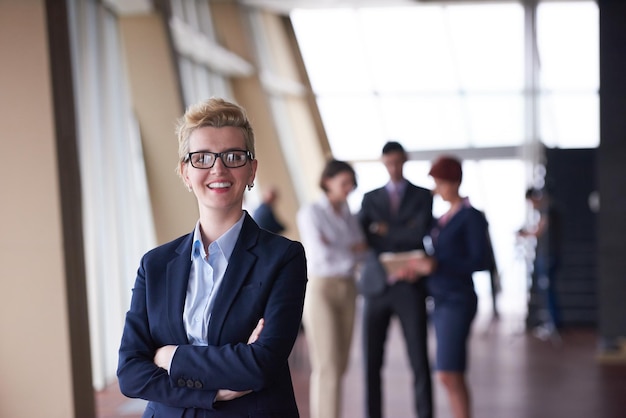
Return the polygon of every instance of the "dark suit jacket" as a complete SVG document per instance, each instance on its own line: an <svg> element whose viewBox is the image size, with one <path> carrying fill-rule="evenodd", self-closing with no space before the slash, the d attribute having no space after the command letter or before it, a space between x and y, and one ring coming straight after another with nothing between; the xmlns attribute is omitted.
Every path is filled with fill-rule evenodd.
<svg viewBox="0 0 626 418"><path fill-rule="evenodd" d="M406 188L401 200L397 214L392 215L390 205L389 194L384 187L368 192L364 196L359 214L359 220L366 235L367 242L373 251L364 263L358 284L360 292L365 295L373 295L381 293L386 288L386 274L377 257L381 252L399 252L419 249L423 249L423 237L428 233L432 220L432 206L433 200L432 193L427 189L419 187L409 183ZM372 224L383 222L388 224L388 232L384 235L375 234L372 230Z"/></svg>
<svg viewBox="0 0 626 418"><path fill-rule="evenodd" d="M425 281L430 294L435 297L436 303L438 298L449 297L453 295L467 295L475 297L474 284L472 278L474 272L489 269L491 262L490 246L488 236L488 224L483 213L472 207L464 207L454 214L444 226L435 225L432 232L433 238L434 256L437 261L437 266L434 272Z"/></svg>
<svg viewBox="0 0 626 418"><path fill-rule="evenodd" d="M285 229L284 225L278 220L271 205L265 203L261 203L253 213L253 218L261 228L267 229L268 231L273 232L278 234L284 231Z"/></svg>
<svg viewBox="0 0 626 418"><path fill-rule="evenodd" d="M183 312L191 263L192 233L151 250L142 258L134 287L130 309L127 314L119 354L118 377L121 390L126 396L150 400L144 416L165 417L194 416L194 411L185 408L204 408L207 417L298 417L288 363L288 358L299 331L307 278L305 254L301 244L262 230L247 214L214 305L208 332L208 346L193 346L189 344L183 322ZM155 349L170 344L179 346L173 358L169 373L153 364ZM239 391L252 389L254 392L232 401L214 402L217 390L222 388ZM246 341L260 318L265 318L265 326L257 342L248 345Z"/></svg>

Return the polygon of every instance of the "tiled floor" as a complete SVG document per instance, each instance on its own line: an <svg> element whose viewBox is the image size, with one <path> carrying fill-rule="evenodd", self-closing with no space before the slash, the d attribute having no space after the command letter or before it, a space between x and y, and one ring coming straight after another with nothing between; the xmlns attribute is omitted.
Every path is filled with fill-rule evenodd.
<svg viewBox="0 0 626 418"><path fill-rule="evenodd" d="M523 319L511 314L494 323L484 315L477 318L471 339L470 370L467 376L472 390L474 418L626 418L626 364L602 365L596 361L596 334L590 329L572 329L563 331L560 340L544 341L523 330ZM395 322L390 330L384 374L386 418L414 418L409 390L411 377L398 326ZM344 384L343 418L363 418L363 391L359 337L359 331L357 326L352 352L351 363ZM143 401L125 399L115 384L106 390L96 394L98 418L139 418L143 409ZM308 418L308 380L309 370L305 337L303 335L298 341L291 358L293 380L302 418ZM435 381L435 404L438 418L450 417L447 401L442 388ZM431 350L435 344L431 341Z"/></svg>

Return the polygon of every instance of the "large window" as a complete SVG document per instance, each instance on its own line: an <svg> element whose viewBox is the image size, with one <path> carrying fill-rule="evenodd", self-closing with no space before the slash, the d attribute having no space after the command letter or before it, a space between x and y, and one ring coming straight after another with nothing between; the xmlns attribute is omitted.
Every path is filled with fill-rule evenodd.
<svg viewBox="0 0 626 418"><path fill-rule="evenodd" d="M518 4L480 6L421 6L398 8L295 11L293 15L294 25L333 151L337 158L354 160L376 158L384 141L389 138L399 139L409 150L418 150L510 145L521 145L524 139L524 52L523 35L524 9Z"/></svg>
<svg viewBox="0 0 626 418"><path fill-rule="evenodd" d="M510 306L525 308L524 290L527 259L515 239L515 232L523 223L526 216L524 189L534 182L535 165L541 162L539 150L542 146L568 148L596 147L599 142L599 101L598 10L594 1L541 2L535 7L512 2L459 5L432 4L399 7L312 9L294 10L291 15L297 37L334 156L352 162L359 178L359 187L351 197L350 206L357 211L364 192L383 185L388 176L378 160L382 146L389 139L399 140L411 154L412 160L405 166L405 177L417 184L431 188L432 182L428 176L429 160L439 153L451 152L464 159L464 180L461 191L488 217L498 263L502 269L504 298ZM446 210L446 204L436 199L434 211L437 216ZM479 293L489 293L484 278L476 281Z"/></svg>
<svg viewBox="0 0 626 418"><path fill-rule="evenodd" d="M82 190L83 229L88 299L93 383L96 390L102 389L114 381L118 358L117 353L125 313L130 303L130 292L137 269L137 261L145 251L154 246L156 241L139 127L133 115L125 69L117 17L98 1L73 0L68 2L74 72Z"/></svg>
<svg viewBox="0 0 626 418"><path fill-rule="evenodd" d="M208 2L204 0L170 0L171 11L170 22L170 27L177 56L184 102L186 106L199 102L213 96L231 98L232 94L228 76L235 74L247 74L251 69L250 65L240 58L221 47L216 40L216 36Z"/></svg>
<svg viewBox="0 0 626 418"><path fill-rule="evenodd" d="M295 10L291 15L310 79L335 157L350 160L376 158L384 141L389 138L399 139L408 149L416 151L485 147L519 146L530 141L541 141L547 146L564 148L595 147L599 142L598 77L598 14L595 2L572 2L540 3L536 10L515 3L472 5L436 5L404 7ZM536 106L527 107L528 97Z"/></svg>

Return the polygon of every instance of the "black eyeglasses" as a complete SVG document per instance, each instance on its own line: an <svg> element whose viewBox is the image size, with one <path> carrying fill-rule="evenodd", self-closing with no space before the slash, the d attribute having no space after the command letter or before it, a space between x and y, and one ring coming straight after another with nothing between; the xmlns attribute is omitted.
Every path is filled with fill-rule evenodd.
<svg viewBox="0 0 626 418"><path fill-rule="evenodd" d="M225 167L232 168L243 167L248 161L253 159L252 152L245 150L233 149L235 150L229 150L217 153L206 151L190 152L185 158L185 162L190 162L193 167L199 169L209 169L214 166L218 158L220 158Z"/></svg>

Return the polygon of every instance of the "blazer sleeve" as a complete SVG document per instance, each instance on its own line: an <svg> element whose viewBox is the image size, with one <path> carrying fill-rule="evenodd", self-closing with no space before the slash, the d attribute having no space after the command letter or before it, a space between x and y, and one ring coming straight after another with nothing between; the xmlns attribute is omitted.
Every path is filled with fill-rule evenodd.
<svg viewBox="0 0 626 418"><path fill-rule="evenodd" d="M146 278L145 255L140 264L133 289L130 308L126 315L126 320L120 346L118 369L117 373L120 390L125 396L153 401L176 407L212 409L216 391L212 392L193 390L185 385L172 385L171 380L166 370L155 365L153 359L156 349L165 344L155 342L150 328L155 326L148 316ZM157 318L152 318L154 323Z"/></svg>
<svg viewBox="0 0 626 418"><path fill-rule="evenodd" d="M488 269L489 265L489 251L487 223L484 216L478 211L474 209L468 209L465 214L465 218L463 224L463 228L459 228L458 233L453 237L448 237L448 251L442 251L443 255L437 256L437 250L435 256L438 262L437 269L437 273L448 275L467 275L474 272Z"/></svg>
<svg viewBox="0 0 626 418"><path fill-rule="evenodd" d="M251 328L240 335L247 339L259 317L263 317L265 321L264 329L256 342L248 345L246 341L218 345L200 346L184 345L179 347L174 356L170 370L171 384L176 385L178 379L193 376L197 377L205 389L212 390L223 388L238 391L250 390L258 391L276 383L279 370L284 370L300 328L306 284L306 263L303 246L299 243L293 241L286 251L274 251L281 254L281 262L277 265L255 270L256 281L267 279L271 284L262 313L251 322ZM245 310L249 309L248 303L243 299L233 305L230 313L223 326L225 332L241 332L230 325L231 319L236 320L238 309L242 310L241 315L246 315ZM230 336L224 340L234 340Z"/></svg>

